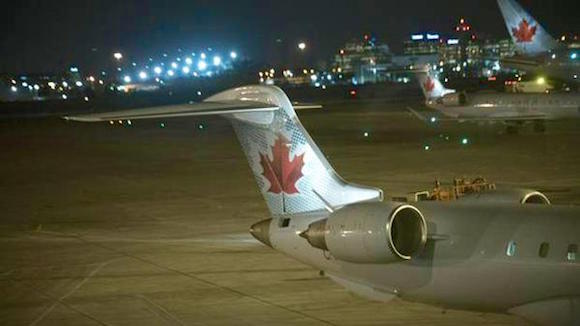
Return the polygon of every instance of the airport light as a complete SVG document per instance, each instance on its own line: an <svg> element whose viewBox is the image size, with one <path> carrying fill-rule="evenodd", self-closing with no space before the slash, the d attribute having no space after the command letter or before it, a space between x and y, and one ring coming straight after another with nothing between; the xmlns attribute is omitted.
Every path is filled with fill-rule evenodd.
<svg viewBox="0 0 580 326"><path fill-rule="evenodd" d="M177 69L178 68L178 64L176 62L172 62L171 65L171 66L173 69Z"/></svg>
<svg viewBox="0 0 580 326"><path fill-rule="evenodd" d="M18 88L17 87L13 85L12 87L11 85L11 91L13 92L17 92L18 90Z"/></svg>
<svg viewBox="0 0 580 326"><path fill-rule="evenodd" d="M469 144L469 139L467 138L462 138L461 143L462 145L466 145Z"/></svg>
<svg viewBox="0 0 580 326"><path fill-rule="evenodd" d="M28 87L28 83L26 82L22 82L21 86L22 84L22 87Z"/></svg>
<svg viewBox="0 0 580 326"><path fill-rule="evenodd" d="M68 96L66 94L62 94L61 98L62 96L62 100L63 98L64 100L68 99Z"/></svg>
<svg viewBox="0 0 580 326"><path fill-rule="evenodd" d="M182 72L185 74L189 74L190 72L190 68L188 66L184 66L182 69Z"/></svg>
<svg viewBox="0 0 580 326"><path fill-rule="evenodd" d="M316 82L318 80L318 76L314 74L310 76L310 79L314 82Z"/></svg>
<svg viewBox="0 0 580 326"><path fill-rule="evenodd" d="M204 59L205 60L207 56L206 55L206 54L202 52L200 55L201 59Z"/></svg>
<svg viewBox="0 0 580 326"><path fill-rule="evenodd" d="M298 49L302 51L304 51L306 48L306 44L305 42L302 42L298 43Z"/></svg>
<svg viewBox="0 0 580 326"><path fill-rule="evenodd" d="M34 90L38 91L40 88L41 87L37 84L36 84L33 86Z"/></svg>
<svg viewBox="0 0 580 326"><path fill-rule="evenodd" d="M65 80L64 82L63 80L62 85L64 88L68 88L69 85L68 84Z"/></svg>
<svg viewBox="0 0 580 326"><path fill-rule="evenodd" d="M142 81L143 80L147 79L148 76L146 72L144 71L140 71L139 73L139 77Z"/></svg>
<svg viewBox="0 0 580 326"><path fill-rule="evenodd" d="M174 71L172 70L168 70L167 72L168 76L172 77L173 75L174 77Z"/></svg>
<svg viewBox="0 0 580 326"><path fill-rule="evenodd" d="M115 52L113 55L114 58L118 61L120 61L123 57L122 53L118 52Z"/></svg>
<svg viewBox="0 0 580 326"><path fill-rule="evenodd" d="M198 62L197 66L198 70L203 71L206 69L207 69L207 63L203 60L202 60Z"/></svg>
<svg viewBox="0 0 580 326"><path fill-rule="evenodd" d="M129 75L125 75L123 78L123 81L126 83L130 83L132 80L130 76Z"/></svg>
<svg viewBox="0 0 580 326"><path fill-rule="evenodd" d="M574 60L577 58L577 53L575 52L573 52L570 56L571 59Z"/></svg>
<svg viewBox="0 0 580 326"><path fill-rule="evenodd" d="M74 67L70 67L70 69L69 69L71 73L77 73L79 71L78 68L73 66Z"/></svg>
<svg viewBox="0 0 580 326"><path fill-rule="evenodd" d="M234 60L236 59L238 55L237 54L235 51L231 51L230 54L230 58Z"/></svg>
<svg viewBox="0 0 580 326"><path fill-rule="evenodd" d="M425 151L429 151L431 149L430 145L424 145L424 149Z"/></svg>
<svg viewBox="0 0 580 326"><path fill-rule="evenodd" d="M213 57L213 62L214 66L220 66L222 61L221 58L222 57L216 56Z"/></svg>
<svg viewBox="0 0 580 326"><path fill-rule="evenodd" d="M191 58L187 57L186 59L185 57L185 62L187 65L191 65L193 64L193 60Z"/></svg>
<svg viewBox="0 0 580 326"><path fill-rule="evenodd" d="M48 82L48 86L52 89L54 90L56 87L56 83L55 83L51 81L52 82Z"/></svg>
<svg viewBox="0 0 580 326"><path fill-rule="evenodd" d="M154 70L153 68L155 74L160 75L162 72L162 68L158 66L156 66L155 68L154 66Z"/></svg>
<svg viewBox="0 0 580 326"><path fill-rule="evenodd" d="M82 87L83 85L84 84L80 81L76 81L75 84L77 87Z"/></svg>

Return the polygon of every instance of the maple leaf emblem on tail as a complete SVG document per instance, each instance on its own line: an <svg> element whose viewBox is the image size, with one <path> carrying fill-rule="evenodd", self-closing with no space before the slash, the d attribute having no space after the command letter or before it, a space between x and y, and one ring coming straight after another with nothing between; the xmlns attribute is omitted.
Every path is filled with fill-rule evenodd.
<svg viewBox="0 0 580 326"><path fill-rule="evenodd" d="M426 81L425 81L424 85L423 85L427 93L431 93L435 87L435 83L433 81L431 77L427 77Z"/></svg>
<svg viewBox="0 0 580 326"><path fill-rule="evenodd" d="M302 171L304 155L295 156L293 160L290 160L290 144L284 136L279 135L272 148L272 160L270 160L267 154L260 153L260 163L263 169L263 175L270 183L270 187L267 191L277 194L283 193L290 194L300 193L296 187L296 182L303 176Z"/></svg>
<svg viewBox="0 0 580 326"><path fill-rule="evenodd" d="M536 34L537 26L531 26L527 20L523 19L519 24L517 28L512 28L512 31L513 35L518 43L527 43L532 42L535 35Z"/></svg>

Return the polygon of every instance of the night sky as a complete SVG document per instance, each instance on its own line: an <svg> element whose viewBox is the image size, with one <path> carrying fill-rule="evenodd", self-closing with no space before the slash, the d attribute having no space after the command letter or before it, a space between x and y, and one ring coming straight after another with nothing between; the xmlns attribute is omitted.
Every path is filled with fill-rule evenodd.
<svg viewBox="0 0 580 326"><path fill-rule="evenodd" d="M507 33L495 0L381 1L359 1L353 0L313 1L296 0L292 1L207 1L186 0L166 1L144 0L9 0L3 2L0 12L0 25L2 32L0 39L0 72L48 72L61 70L74 63L84 69L104 64L115 50L120 50L130 58L139 59L165 52L172 53L179 47L189 50L197 50L203 46L227 50L233 49L250 56L258 63L293 63L296 45L299 40L308 41L307 61L314 63L321 60L328 60L345 41L369 32L388 44L396 51L400 50L402 41L408 38L410 33L432 31L444 34L451 33L458 17L464 16L477 32L496 37L507 37ZM555 36L567 32L579 32L577 0L518 0Z"/></svg>

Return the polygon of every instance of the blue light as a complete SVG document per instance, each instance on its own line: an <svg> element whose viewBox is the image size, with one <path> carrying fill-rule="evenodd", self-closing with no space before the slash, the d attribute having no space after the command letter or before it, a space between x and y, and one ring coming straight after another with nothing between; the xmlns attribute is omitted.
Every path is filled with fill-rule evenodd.
<svg viewBox="0 0 580 326"><path fill-rule="evenodd" d="M193 61L191 58L187 57L185 60L186 64L188 65L192 65Z"/></svg>
<svg viewBox="0 0 580 326"><path fill-rule="evenodd" d="M147 79L148 76L146 72L145 71L141 71L140 73L139 71L139 78L143 80Z"/></svg>
<svg viewBox="0 0 580 326"><path fill-rule="evenodd" d="M123 81L126 83L130 83L132 79L131 78L129 75L125 75L127 76L124 76Z"/></svg>
<svg viewBox="0 0 580 326"><path fill-rule="evenodd" d="M420 34L415 34L411 36L411 39L414 41L422 40L424 39L424 35Z"/></svg>
<svg viewBox="0 0 580 326"><path fill-rule="evenodd" d="M171 66L172 68L177 69L178 67L177 63L173 62L172 61Z"/></svg>
<svg viewBox="0 0 580 326"><path fill-rule="evenodd" d="M235 51L231 51L233 52L230 52L230 58L235 60L237 57L238 56L236 52Z"/></svg>
<svg viewBox="0 0 580 326"><path fill-rule="evenodd" d="M427 39L430 40L438 40L439 38L439 34L427 34Z"/></svg>
<svg viewBox="0 0 580 326"><path fill-rule="evenodd" d="M190 72L190 68L188 66L184 66L182 69L182 72L185 74L189 74Z"/></svg>
<svg viewBox="0 0 580 326"><path fill-rule="evenodd" d="M575 52L573 52L570 56L571 59L574 60L577 58L577 53Z"/></svg>
<svg viewBox="0 0 580 326"><path fill-rule="evenodd" d="M213 58L213 62L214 66L218 66L221 65L222 59L221 61L221 57L217 56L214 56Z"/></svg>
<svg viewBox="0 0 580 326"><path fill-rule="evenodd" d="M79 71L77 67L71 67L70 70L70 72L75 73L77 73Z"/></svg>
<svg viewBox="0 0 580 326"><path fill-rule="evenodd" d="M167 73L169 77L174 76L174 71L172 70L168 70Z"/></svg>
<svg viewBox="0 0 580 326"><path fill-rule="evenodd" d="M206 69L207 68L207 64L206 62L202 60L203 61L199 61L197 65L198 69L198 70L202 71Z"/></svg>
<svg viewBox="0 0 580 326"><path fill-rule="evenodd" d="M447 39L447 44L450 45L455 45L459 44L459 40L457 39L449 39L448 41Z"/></svg>
<svg viewBox="0 0 580 326"><path fill-rule="evenodd" d="M153 68L155 69L154 70L155 74L159 75L160 74L162 73L162 68L158 66L157 66Z"/></svg>

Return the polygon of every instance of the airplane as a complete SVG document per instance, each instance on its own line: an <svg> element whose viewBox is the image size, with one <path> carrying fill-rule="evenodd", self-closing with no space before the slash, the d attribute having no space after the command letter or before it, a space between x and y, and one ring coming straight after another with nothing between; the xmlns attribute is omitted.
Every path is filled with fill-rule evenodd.
<svg viewBox="0 0 580 326"><path fill-rule="evenodd" d="M502 65L515 69L540 74L544 74L565 81L577 83L580 75L580 62L578 58L579 49L569 49L564 45L559 43L547 33L545 29L524 9L514 0L497 0L506 24L507 29L516 47L518 54L512 57L506 57L501 60Z"/></svg>
<svg viewBox="0 0 580 326"><path fill-rule="evenodd" d="M426 106L442 113L449 120L483 122L501 122L506 124L509 133L516 133L521 125L525 123L534 122L534 131L545 132L544 121L569 118L580 118L580 94L575 92L569 93L532 94L487 92L468 94L445 88L432 71L428 67L422 70L418 70L416 74L426 100ZM433 122L445 119L438 119L434 117L427 119L414 110L408 109L421 120Z"/></svg>
<svg viewBox="0 0 580 326"><path fill-rule="evenodd" d="M381 189L347 182L337 174L301 123L287 95L276 86L257 85L230 89L212 96L201 103L65 117L66 120L92 122L129 119L174 118L202 115L221 115L231 122L271 216L251 226L250 233L262 243L319 270L354 293L370 299L388 302L394 298L452 308L510 313L546 324L579 324L580 317L580 260L577 247L580 242L580 208L552 205L543 194L529 190L484 193L449 202L420 202L413 204L385 200Z"/></svg>

